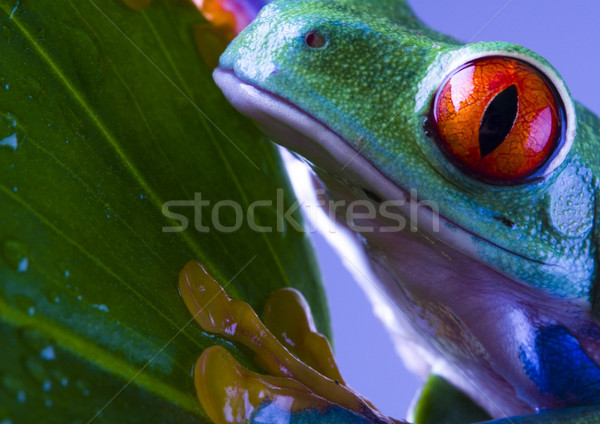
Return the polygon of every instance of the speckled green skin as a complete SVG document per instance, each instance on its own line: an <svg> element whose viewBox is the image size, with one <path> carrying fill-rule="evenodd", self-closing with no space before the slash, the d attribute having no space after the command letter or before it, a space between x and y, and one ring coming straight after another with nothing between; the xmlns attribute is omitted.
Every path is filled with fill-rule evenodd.
<svg viewBox="0 0 600 424"><path fill-rule="evenodd" d="M554 69L543 59L521 46L500 42L464 45L423 26L404 2L397 0L366 2L354 0L326 1L322 0L284 1L269 4L259 16L229 47L220 60L221 68L234 69L237 77L268 92L278 95L331 128L388 178L404 189L417 189L419 198L436 201L442 216L471 235L478 259L516 280L560 297L582 299L581 315L600 309L595 281L597 232L596 201L599 185L600 120L584 107L572 101L565 88L562 100L576 117L568 130L576 133L573 144L565 158L555 170L539 179L515 186L497 186L478 181L462 173L439 150L434 140L426 135L423 126L430 112L433 96L447 75L460 64L480 53L508 54L533 59L555 83L565 84ZM512 419L516 422L562 423L579 424L597 421L599 408L593 407ZM326 35L329 42L325 48L311 49L304 42L306 32L316 29ZM513 222L513 227L506 226L501 219Z"/></svg>
<svg viewBox="0 0 600 424"><path fill-rule="evenodd" d="M318 119L338 133L387 176L404 188L416 189L420 198L433 200L438 203L442 216L480 237L473 237L481 260L493 265L507 275L560 296L592 300L595 263L595 197L598 190L600 119L577 103L577 137L564 163L547 178L520 186L502 187L480 182L456 170L422 129L436 89L453 67L457 58L479 51L499 51L517 53L536 59L555 72L546 61L523 47L507 43L485 42L463 46L421 25L404 3L392 1L362 4L352 10L354 1L335 2L310 0L301 2L287 1L276 2L265 7L259 16L230 46L221 58L221 67L235 67L236 75L253 84L283 97ZM304 33L317 28L329 38L328 47L321 49L310 49L304 43ZM497 217L503 217L515 223L514 228L507 228Z"/></svg>

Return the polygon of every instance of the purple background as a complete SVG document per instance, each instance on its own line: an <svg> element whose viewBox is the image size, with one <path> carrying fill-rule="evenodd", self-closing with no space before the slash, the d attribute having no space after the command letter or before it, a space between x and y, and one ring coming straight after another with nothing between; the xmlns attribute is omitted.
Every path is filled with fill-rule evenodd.
<svg viewBox="0 0 600 424"><path fill-rule="evenodd" d="M566 81L574 98L600 115L600 95L596 81L599 77L600 49L600 3L596 0L581 0L569 3L557 0L514 0L482 31L483 26L507 4L507 0L452 0L408 0L417 14L430 27L463 40L469 40L479 32L474 41L506 41L521 44L541 55L556 67ZM391 342L381 323L374 317L370 306L359 288L334 253L321 236L317 235L313 238L321 266L331 311L336 355L343 375L350 385L371 400L385 413L398 418L406 416L406 411L420 383L417 378L404 369L402 362L396 355Z"/></svg>

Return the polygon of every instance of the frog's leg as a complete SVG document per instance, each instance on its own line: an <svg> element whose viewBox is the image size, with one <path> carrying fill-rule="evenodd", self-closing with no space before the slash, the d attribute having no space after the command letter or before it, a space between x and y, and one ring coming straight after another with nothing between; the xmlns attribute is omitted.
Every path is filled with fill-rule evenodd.
<svg viewBox="0 0 600 424"><path fill-rule="evenodd" d="M345 385L334 362L330 346L324 337L316 333L307 304L297 291L287 290L276 292L275 297L266 303L266 319L271 325L275 334L286 344L288 348L265 326L247 303L229 298L223 289L198 262L191 261L181 271L179 286L184 301L198 323L207 331L218 333L253 350L257 357L257 363L265 369L269 375L261 375L245 369L221 347L214 347L206 350L197 362L194 377L199 399L209 415L216 423L273 422L290 419L294 422L315 422L396 423L400 422L384 416L367 401Z"/></svg>
<svg viewBox="0 0 600 424"><path fill-rule="evenodd" d="M431 374L423 387L418 400L412 412L412 421L416 424L461 424L482 422L491 419L487 413L460 390L452 385L442 377Z"/></svg>
<svg viewBox="0 0 600 424"><path fill-rule="evenodd" d="M274 0L192 0L195 4L209 22L215 26L224 29L234 36L243 30L257 15L263 6Z"/></svg>
<svg viewBox="0 0 600 424"><path fill-rule="evenodd" d="M205 350L197 362L194 371L196 388L199 400L210 418L217 424L234 423L317 423L322 424L329 423L368 424L372 422L364 417L327 401L313 393L310 389L293 379L258 374L245 368L221 346L214 346Z"/></svg>
<svg viewBox="0 0 600 424"><path fill-rule="evenodd" d="M203 59L208 65L214 68L218 65L218 61L219 57L223 52L231 40L245 28L256 16L262 7L273 0L193 0L195 4L208 22L206 23L197 25L194 29L194 36L196 44ZM127 2L148 2L151 0L123 0Z"/></svg>

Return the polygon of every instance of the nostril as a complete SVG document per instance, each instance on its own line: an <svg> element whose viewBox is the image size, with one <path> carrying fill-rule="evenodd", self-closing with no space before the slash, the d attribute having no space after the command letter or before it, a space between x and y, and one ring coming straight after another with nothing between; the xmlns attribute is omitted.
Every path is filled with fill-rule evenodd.
<svg viewBox="0 0 600 424"><path fill-rule="evenodd" d="M317 30L312 30L305 35L305 44L310 47L316 49L325 47L327 45L328 41L327 37L324 34Z"/></svg>

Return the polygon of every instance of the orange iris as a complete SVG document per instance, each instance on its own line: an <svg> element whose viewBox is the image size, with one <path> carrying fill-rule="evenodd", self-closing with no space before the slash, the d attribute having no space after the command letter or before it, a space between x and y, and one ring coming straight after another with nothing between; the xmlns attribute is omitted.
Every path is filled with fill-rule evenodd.
<svg viewBox="0 0 600 424"><path fill-rule="evenodd" d="M437 128L439 142L443 151L454 160L461 169L485 180L501 183L513 183L532 175L543 166L558 144L561 135L562 109L552 86L535 68L519 60L497 57L489 57L476 60L467 64L453 73L439 90L435 98L433 115Z"/></svg>

